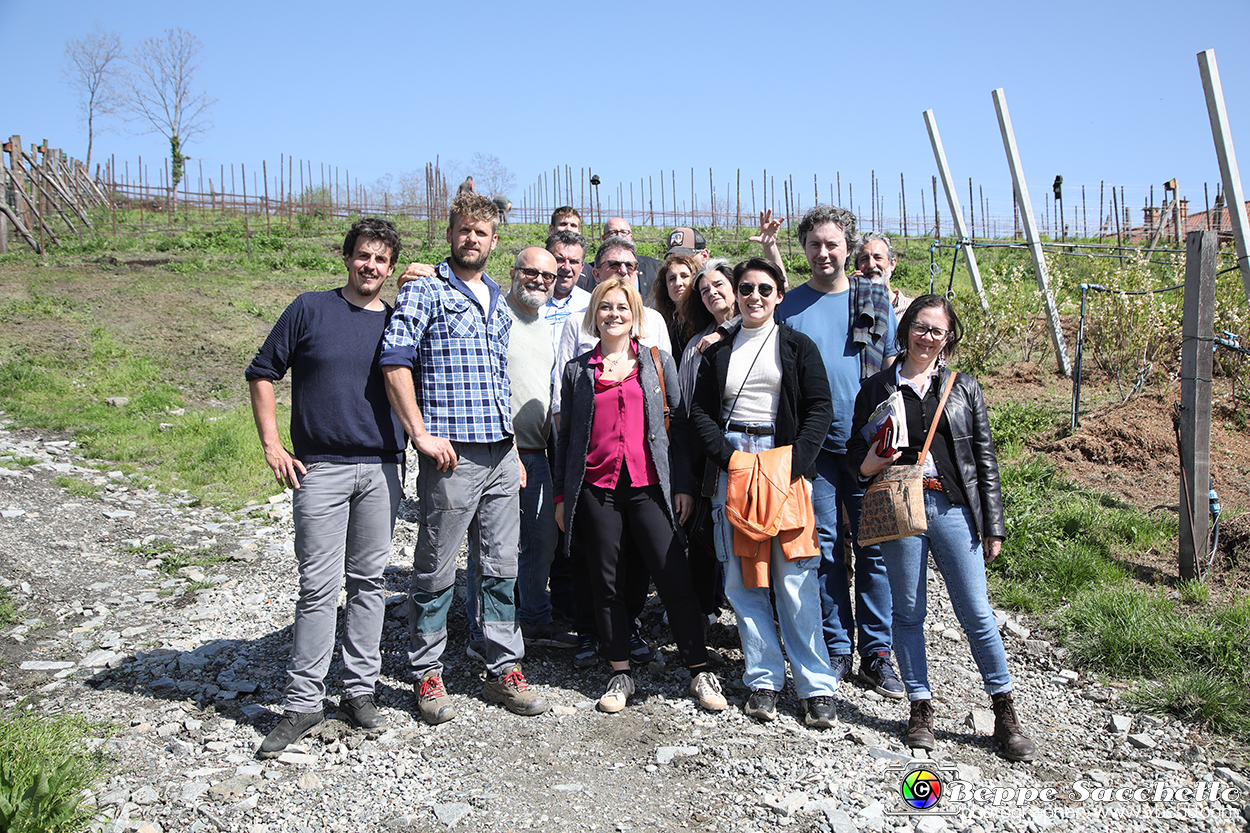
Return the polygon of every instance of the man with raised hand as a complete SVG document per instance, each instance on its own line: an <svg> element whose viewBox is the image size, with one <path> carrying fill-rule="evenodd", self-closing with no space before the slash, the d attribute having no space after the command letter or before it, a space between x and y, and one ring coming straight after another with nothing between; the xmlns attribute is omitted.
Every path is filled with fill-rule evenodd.
<svg viewBox="0 0 1250 833"><path fill-rule="evenodd" d="M334 647L339 592L347 578L344 617L342 697L337 717L361 728L378 728L387 722L374 705L374 689L381 665L380 640L385 610L384 570L389 560L393 529L402 493L403 429L391 410L377 359L391 309L379 296L397 261L402 241L391 222L369 217L355 223L344 238L343 251L348 281L338 290L303 293L284 311L246 372L254 416L266 461L280 485L293 489L295 548L300 577L282 719L261 744L257 756L272 759L324 720L325 680ZM292 375L291 452L284 447L278 431L273 381L283 378L289 369Z"/></svg>
<svg viewBox="0 0 1250 833"><path fill-rule="evenodd" d="M841 681L851 672L857 639L861 657L859 679L883 696L901 699L906 695L891 662L892 598L879 546L861 547L856 542L864 487L846 465L846 446L850 432L855 398L864 379L894 362L896 320L883 286L846 275L847 260L858 239L854 214L841 207L817 205L803 216L797 231L813 276L805 283L789 291L777 309L777 319L812 338L820 350L832 391L834 416L817 461L817 478L813 484L813 503L822 555L820 575L824 635L834 673ZM766 254L776 262L781 257L775 243L776 228L782 221L761 214L761 235ZM839 517L839 507L845 510L852 535L856 605L852 607L845 539Z"/></svg>
<svg viewBox="0 0 1250 833"><path fill-rule="evenodd" d="M516 591L517 617L526 646L574 648L578 638L554 624L547 584L556 551L558 532L554 515L553 482L547 454L552 425L551 410L552 370L556 358L548 324L539 313L549 299L556 279L556 258L543 247L528 247L517 255L506 300L512 326L509 334L508 363L513 423L518 453L526 474L520 492L520 529ZM476 605L479 595L475 579L478 550L476 539L470 538L467 610L471 635L471 649L481 654L482 638Z"/></svg>
<svg viewBox="0 0 1250 833"><path fill-rule="evenodd" d="M892 288L891 279L897 265L897 257L890 238L882 232L867 232L862 234L855 258L856 270L860 276L885 287L896 317L899 320L913 299Z"/></svg>
<svg viewBox="0 0 1250 833"><path fill-rule="evenodd" d="M520 663L525 653L514 604L520 512L519 493L525 479L514 440L507 358L511 321L500 287L483 272L497 241L498 210L487 197L462 192L451 203L446 237L452 255L437 266L434 277L419 277L402 285L382 345L381 365L390 402L417 450L420 525L410 586L409 665L415 680L420 714L431 725L455 718L455 709L443 686L441 657L447 641L447 614L454 595L456 556L467 532L481 545L475 576L486 669L483 698L524 716L545 713L549 704L527 685Z"/></svg>

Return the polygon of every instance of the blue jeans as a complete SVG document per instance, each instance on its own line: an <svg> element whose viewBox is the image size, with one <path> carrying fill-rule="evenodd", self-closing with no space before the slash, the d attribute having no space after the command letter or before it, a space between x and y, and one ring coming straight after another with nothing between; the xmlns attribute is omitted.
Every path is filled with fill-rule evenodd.
<svg viewBox="0 0 1250 833"><path fill-rule="evenodd" d="M558 533L554 515L553 486L549 463L545 452L521 452L518 456L527 473L527 484L520 492L520 526L517 572L515 588L517 620L522 625L538 625L552 622L552 610L546 584L555 555ZM480 644L483 638L478 620L478 553L477 540L470 537L468 551L466 614L468 619L471 643Z"/></svg>
<svg viewBox="0 0 1250 833"><path fill-rule="evenodd" d="M856 544L863 493L857 479L848 471L845 455L821 450L817 462L817 477L813 484L813 502L822 557L819 572L824 637L830 656L854 653L857 620L859 654L866 656L891 650L891 590L879 546L862 547ZM845 555L845 537L839 520L838 505L844 505L850 524L854 553L855 605L853 609Z"/></svg>
<svg viewBox="0 0 1250 833"><path fill-rule="evenodd" d="M974 659L983 679L986 692L991 695L1012 690L1005 652L988 598L983 553L971 513L966 506L952 504L944 492L925 489L924 496L928 532L920 535L881 543L893 596L893 627L896 655L909 700L931 699L927 668L923 626L926 614L927 557L930 551L945 582L956 616L968 639Z"/></svg>
<svg viewBox="0 0 1250 833"><path fill-rule="evenodd" d="M725 569L725 594L736 614L745 663L743 682L748 688L781 691L785 682L785 657L789 658L796 691L800 698L833 694L837 684L829 662L829 655L820 636L821 622L816 557L786 561L777 539L773 538L770 565L770 584L776 599L777 621L775 625L769 588L749 588L744 587L741 559L733 554L734 528L725 515L727 473L721 472L712 508L717 555ZM738 450L754 454L774 447L774 437L726 431L726 439Z"/></svg>

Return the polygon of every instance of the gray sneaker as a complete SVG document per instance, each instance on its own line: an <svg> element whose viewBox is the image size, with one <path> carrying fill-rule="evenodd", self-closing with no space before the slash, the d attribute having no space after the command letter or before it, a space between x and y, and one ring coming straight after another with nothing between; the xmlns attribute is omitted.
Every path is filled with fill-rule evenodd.
<svg viewBox="0 0 1250 833"><path fill-rule="evenodd" d="M531 690L523 675L520 664L509 666L501 676L488 674L483 686L482 695L487 702L500 704L515 714L526 716L536 716L547 712L551 706L536 692Z"/></svg>
<svg viewBox="0 0 1250 833"><path fill-rule="evenodd" d="M610 679L604 694L599 698L597 706L599 710L609 714L619 712L625 708L629 697L635 693L635 684L630 674L626 671L614 673Z"/></svg>

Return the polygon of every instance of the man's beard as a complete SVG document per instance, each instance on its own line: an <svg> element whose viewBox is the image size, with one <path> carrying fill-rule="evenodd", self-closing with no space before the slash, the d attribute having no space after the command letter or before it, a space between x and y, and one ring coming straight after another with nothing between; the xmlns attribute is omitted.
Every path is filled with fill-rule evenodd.
<svg viewBox="0 0 1250 833"><path fill-rule="evenodd" d="M477 259L470 259L453 249L450 256L453 263L463 269L475 271L481 271L489 260L490 250L479 250Z"/></svg>
<svg viewBox="0 0 1250 833"><path fill-rule="evenodd" d="M871 269L864 272L864 277L868 278L873 283L884 285L888 285L892 276L892 270L883 270Z"/></svg>
<svg viewBox="0 0 1250 833"><path fill-rule="evenodd" d="M519 282L514 285L513 291L520 302L525 306L536 309L541 307L549 301L552 296L552 291L531 290L527 288Z"/></svg>

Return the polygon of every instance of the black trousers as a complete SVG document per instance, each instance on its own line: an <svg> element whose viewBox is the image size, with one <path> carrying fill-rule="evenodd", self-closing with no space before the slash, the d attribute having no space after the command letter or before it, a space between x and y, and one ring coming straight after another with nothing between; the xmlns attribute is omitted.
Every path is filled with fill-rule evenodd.
<svg viewBox="0 0 1250 833"><path fill-rule="evenodd" d="M574 543L583 554L588 572L602 652L609 661L628 661L629 653L628 640L634 614L630 612L630 575L645 565L668 613L670 626L682 660L687 667L702 665L707 661L702 619L681 540L674 532L663 503L660 486L604 488L583 484L578 500L576 521L573 525ZM628 539L634 546L622 546Z"/></svg>

